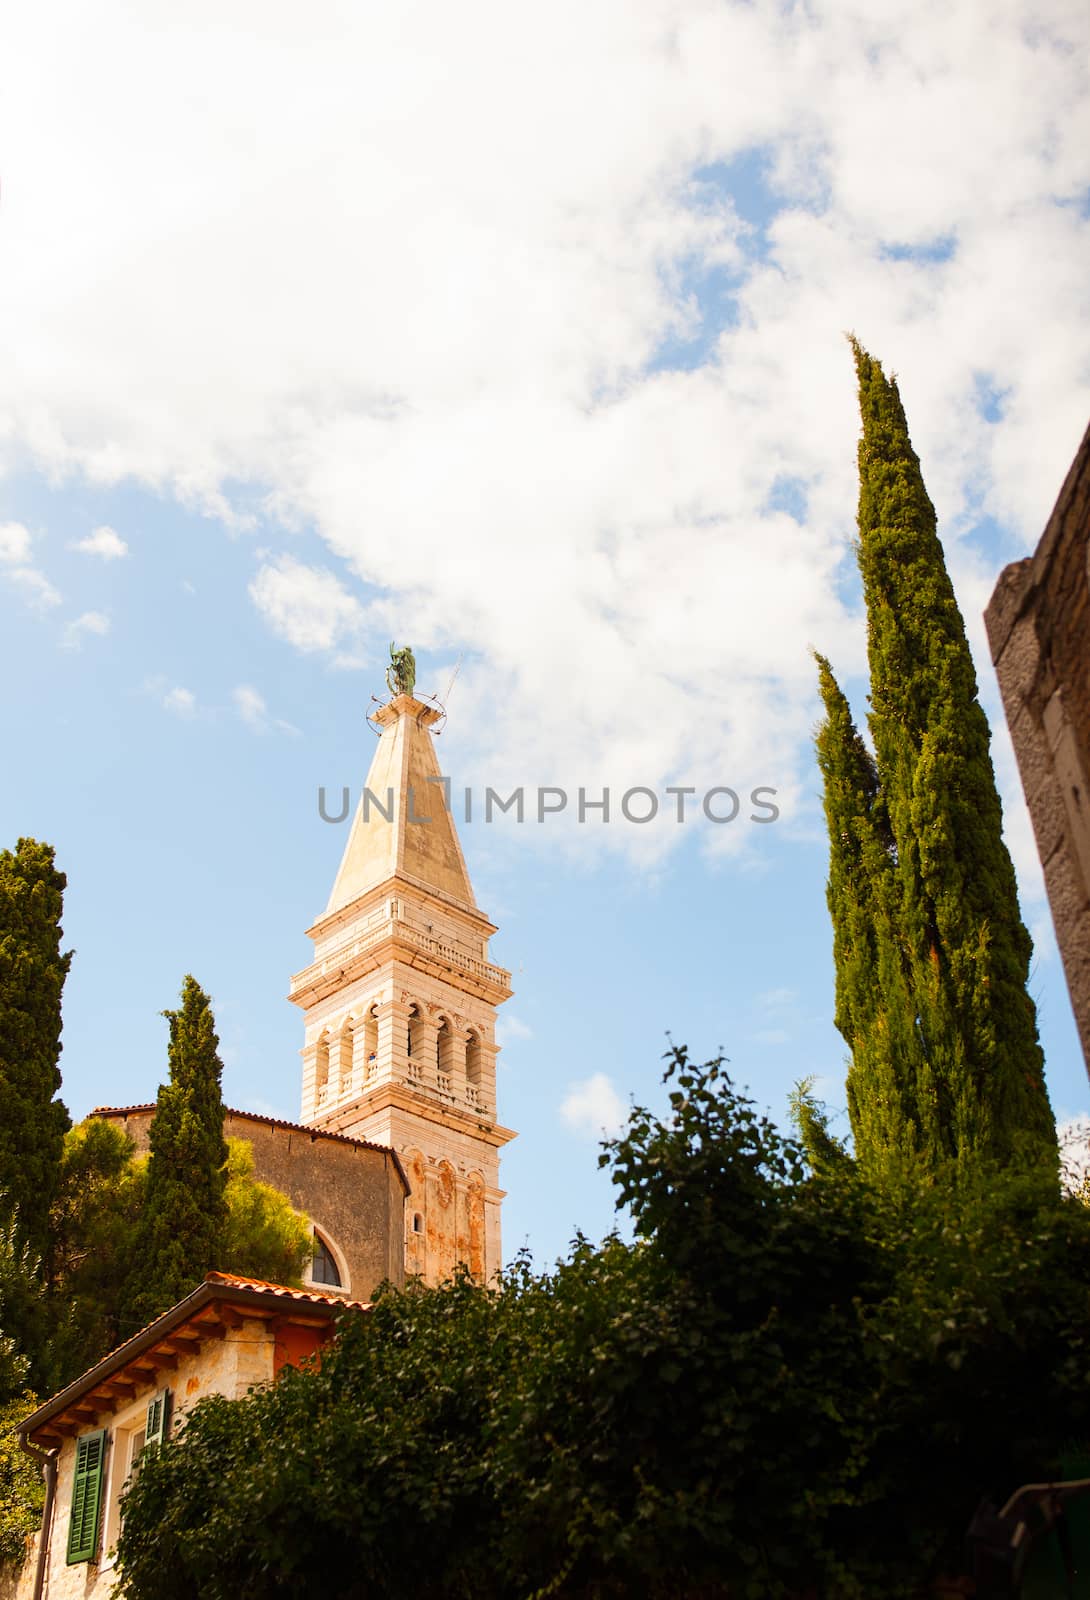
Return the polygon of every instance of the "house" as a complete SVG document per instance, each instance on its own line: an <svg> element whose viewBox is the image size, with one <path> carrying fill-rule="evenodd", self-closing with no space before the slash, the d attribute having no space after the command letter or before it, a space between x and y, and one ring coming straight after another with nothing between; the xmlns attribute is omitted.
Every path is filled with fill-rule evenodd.
<svg viewBox="0 0 1090 1600"><path fill-rule="evenodd" d="M315 1356L333 1335L338 1316L366 1312L367 1304L313 1288L301 1290L213 1271L193 1292L33 1412L18 1428L22 1448L41 1461L47 1486L43 1523L19 1578L15 1600L97 1600L113 1591L116 1575L112 1556L120 1526L122 1490L138 1467L141 1451L183 1426L187 1412L210 1393L239 1399L251 1388L273 1382L285 1366L297 1366Z"/></svg>

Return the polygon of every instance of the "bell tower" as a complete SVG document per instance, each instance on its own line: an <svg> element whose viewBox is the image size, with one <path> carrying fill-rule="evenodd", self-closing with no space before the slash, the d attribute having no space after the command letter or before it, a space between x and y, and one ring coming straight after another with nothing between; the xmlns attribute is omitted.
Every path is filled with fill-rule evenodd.
<svg viewBox="0 0 1090 1600"><path fill-rule="evenodd" d="M292 979L290 998L304 1010L302 1120L306 1125L393 1147L402 1159L412 1190L406 1204L406 1270L436 1284L463 1262L484 1283L501 1265L499 1150L516 1135L497 1122L495 1010L510 994L510 973L488 961L488 939L496 930L476 905L430 733L442 713L408 692L397 692L373 717L381 734L327 908L307 933L314 942L314 962Z"/></svg>

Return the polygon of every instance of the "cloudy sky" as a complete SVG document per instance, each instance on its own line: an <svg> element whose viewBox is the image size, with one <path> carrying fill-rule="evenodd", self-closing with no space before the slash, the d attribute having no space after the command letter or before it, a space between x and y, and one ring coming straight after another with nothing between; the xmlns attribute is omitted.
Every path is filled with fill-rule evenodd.
<svg viewBox="0 0 1090 1600"><path fill-rule="evenodd" d="M1054 1105L1064 1117L1090 1108L1040 879L979 617L1000 568L1035 545L1090 413L1090 24L1082 1L774 4L692 0L558 0L544 9L497 3L122 5L22 7L8 22L0 79L0 652L5 678L0 840L50 838L70 879L66 929L77 954L66 1000L65 1095L72 1109L151 1097L165 1066L163 1009L190 969L215 993L231 1102L297 1116L301 1022L283 997L334 873L345 832L318 817L317 790L360 785L374 739L363 720L392 636L417 647L421 686L448 701L441 753L457 786L563 786L574 804L541 825L462 826L471 872L517 990L506 1011L500 1114L523 1134L505 1158L507 1247L557 1254L576 1226L601 1234L612 1212L594 1141L633 1097L654 1101L666 1031L704 1055L721 1045L755 1096L780 1116L792 1081L814 1072L832 1106L843 1105L843 1052L833 1028L824 849L810 738L817 712L811 646L828 652L864 714L864 633L852 553L857 420L847 329L898 374L976 653L1029 924ZM776 788L776 823L676 821L671 800L646 824L574 816L576 793L633 787Z"/></svg>

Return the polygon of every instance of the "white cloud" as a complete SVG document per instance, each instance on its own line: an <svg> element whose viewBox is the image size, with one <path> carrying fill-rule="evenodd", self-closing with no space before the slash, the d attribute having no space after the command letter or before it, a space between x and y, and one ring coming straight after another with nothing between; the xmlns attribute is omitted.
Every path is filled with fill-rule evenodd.
<svg viewBox="0 0 1090 1600"><path fill-rule="evenodd" d="M786 1030L780 1029L765 1029L752 1034L754 1042L767 1045L780 1045L790 1042L791 1035Z"/></svg>
<svg viewBox="0 0 1090 1600"><path fill-rule="evenodd" d="M37 610L46 610L61 604L63 598L44 573L30 563L33 539L29 531L22 523L10 522L0 526L0 574L12 587L21 592L28 606Z"/></svg>
<svg viewBox="0 0 1090 1600"><path fill-rule="evenodd" d="M10 522L0 526L0 561L6 565L20 565L28 562L31 550L31 536L28 529L22 523Z"/></svg>
<svg viewBox="0 0 1090 1600"><path fill-rule="evenodd" d="M584 1080L573 1083L560 1107L560 1116L572 1132L584 1137L596 1138L617 1135L625 1125L628 1111L608 1075L599 1072Z"/></svg>
<svg viewBox="0 0 1090 1600"><path fill-rule="evenodd" d="M61 641L64 648L78 650L81 646L84 638L89 635L104 636L110 631L110 620L107 614L99 611L86 611L65 626Z"/></svg>
<svg viewBox="0 0 1090 1600"><path fill-rule="evenodd" d="M509 1015L503 1011L497 1020L496 1029L496 1036L498 1044L503 1048L521 1040L527 1040L533 1037L532 1029L515 1015Z"/></svg>
<svg viewBox="0 0 1090 1600"><path fill-rule="evenodd" d="M239 685L232 692L232 699L237 713L243 722L256 732L263 733L272 728L284 733L295 735L300 731L288 722L270 717L265 699L257 689L249 685Z"/></svg>
<svg viewBox="0 0 1090 1600"><path fill-rule="evenodd" d="M232 695L238 715L250 726L260 730L267 725L267 707L263 696L251 686L241 685L233 690Z"/></svg>
<svg viewBox="0 0 1090 1600"><path fill-rule="evenodd" d="M183 687L173 687L163 695L162 704L165 709L183 718L190 718L194 716L196 711L196 697L191 691Z"/></svg>
<svg viewBox="0 0 1090 1600"><path fill-rule="evenodd" d="M780 987L765 991L757 995L757 1002L763 1009L771 1011L779 1011L793 1006L797 998L797 991L788 987Z"/></svg>
<svg viewBox="0 0 1090 1600"><path fill-rule="evenodd" d="M122 558L128 554L128 544L108 525L101 525L93 530L92 534L74 543L72 547L80 552L96 556L106 561L110 561Z"/></svg>
<svg viewBox="0 0 1090 1600"><path fill-rule="evenodd" d="M310 652L329 649L359 626L363 612L358 602L329 570L310 567L285 554L260 568L250 587L250 595L273 629L300 650Z"/></svg>
<svg viewBox="0 0 1090 1600"><path fill-rule="evenodd" d="M811 7L726 6L707 0L558 0L532 29L518 8L348 8L325 36L284 0L272 0L242 26L213 8L184 24L159 0L139 16L110 0L95 8L21 8L5 120L6 291L0 303L0 436L47 471L81 470L100 482L135 476L240 525L232 484L258 485L267 518L311 529L379 600L362 606L331 571L284 556L262 564L251 593L270 624L290 645L356 665L393 631L425 649L473 652L459 680L460 756L474 782L772 784L788 797L783 826L814 817L812 642L846 672L863 662L864 629L838 592L854 521L856 415L845 327L896 368L962 591L978 609L981 583L958 545L984 513L1002 518L1012 551L1036 540L1078 441L1090 396L1090 225L1079 204L1090 178L1086 11L1063 0L1011 0L1001 8L823 0ZM742 159L775 195L779 212L761 235L705 180L710 170ZM697 282L719 318L706 359L692 370L652 371L655 350L694 329ZM666 818L652 829L604 829L594 845L667 849L680 833ZM803 522L771 503L786 480L806 498ZM995 422L975 402L981 378L1006 395ZM735 848L743 833L722 827L715 846Z"/></svg>
<svg viewBox="0 0 1090 1600"><path fill-rule="evenodd" d="M9 583L22 592L28 605L37 610L51 609L63 603L61 594L41 571L33 567L13 566L5 569L4 575Z"/></svg>

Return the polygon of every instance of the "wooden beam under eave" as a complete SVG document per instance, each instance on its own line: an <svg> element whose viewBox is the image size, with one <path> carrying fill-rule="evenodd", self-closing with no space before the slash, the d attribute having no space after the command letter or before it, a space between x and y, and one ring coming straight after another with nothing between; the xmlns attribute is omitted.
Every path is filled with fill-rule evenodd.
<svg viewBox="0 0 1090 1600"><path fill-rule="evenodd" d="M195 1336L191 1338L184 1338L173 1334L156 1345L156 1351L163 1351L176 1356L188 1357L198 1352L202 1336Z"/></svg>
<svg viewBox="0 0 1090 1600"><path fill-rule="evenodd" d="M147 1352L131 1363L131 1370L139 1374L149 1373L153 1379L161 1369L173 1371L177 1369L177 1357L169 1353L152 1350Z"/></svg>
<svg viewBox="0 0 1090 1600"><path fill-rule="evenodd" d="M103 1387L109 1393L127 1401L135 1400L137 1392L137 1386L130 1381L121 1378L109 1379Z"/></svg>

